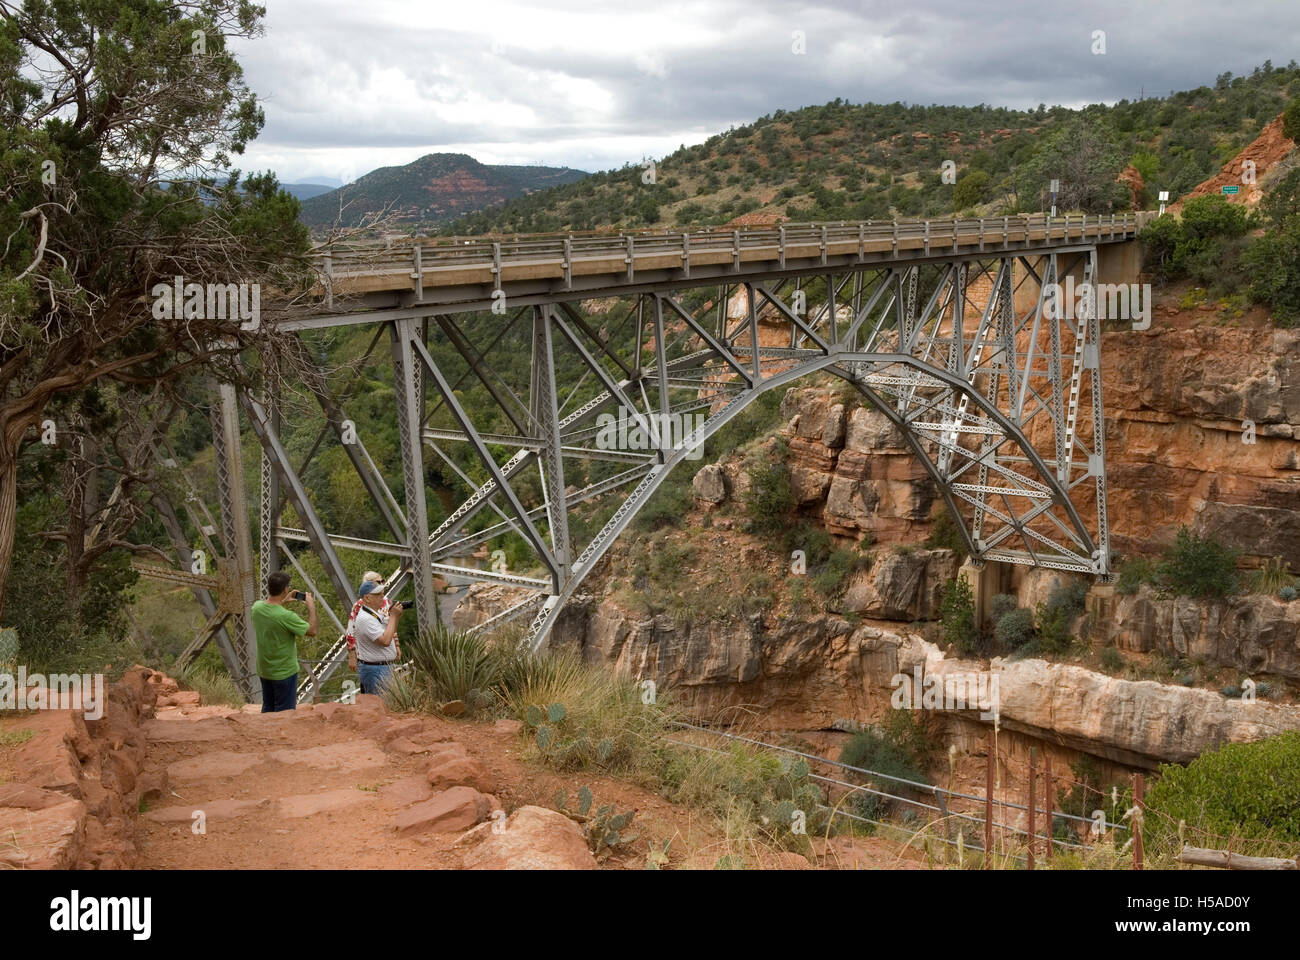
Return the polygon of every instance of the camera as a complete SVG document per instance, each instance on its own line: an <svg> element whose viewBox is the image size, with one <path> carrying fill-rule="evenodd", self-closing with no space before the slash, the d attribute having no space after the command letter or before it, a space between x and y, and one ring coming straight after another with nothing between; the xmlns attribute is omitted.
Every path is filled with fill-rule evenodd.
<svg viewBox="0 0 1300 960"><path fill-rule="evenodd" d="M397 604L404 610L408 610L414 606L415 600L404 600L406 601L401 601Z"/></svg>
<svg viewBox="0 0 1300 960"><path fill-rule="evenodd" d="M306 601L306 593L302 591L294 591L292 595L292 599L299 601Z"/></svg>

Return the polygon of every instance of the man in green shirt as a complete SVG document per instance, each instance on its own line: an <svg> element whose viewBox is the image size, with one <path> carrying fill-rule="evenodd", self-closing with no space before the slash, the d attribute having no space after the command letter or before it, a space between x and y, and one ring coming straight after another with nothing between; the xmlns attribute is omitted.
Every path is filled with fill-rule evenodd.
<svg viewBox="0 0 1300 960"><path fill-rule="evenodd" d="M254 602L251 612L257 643L257 672L261 682L263 698L262 713L296 709L296 683L298 670L297 637L318 635L318 623L314 597L311 593L303 594L308 612L308 621L287 609L284 604L291 599L289 574L281 571L268 576L268 597Z"/></svg>

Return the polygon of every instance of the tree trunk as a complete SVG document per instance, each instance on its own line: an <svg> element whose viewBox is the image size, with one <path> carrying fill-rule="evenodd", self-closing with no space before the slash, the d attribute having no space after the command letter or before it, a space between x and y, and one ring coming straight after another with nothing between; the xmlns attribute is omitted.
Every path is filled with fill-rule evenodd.
<svg viewBox="0 0 1300 960"><path fill-rule="evenodd" d="M9 575L15 546L17 498L17 477L18 469L17 451L9 448L8 443L0 443L0 621L2 621Z"/></svg>

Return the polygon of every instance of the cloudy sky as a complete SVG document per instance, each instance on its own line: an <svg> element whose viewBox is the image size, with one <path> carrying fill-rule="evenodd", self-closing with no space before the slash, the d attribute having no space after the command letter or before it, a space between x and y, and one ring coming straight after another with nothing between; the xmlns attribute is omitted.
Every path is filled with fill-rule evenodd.
<svg viewBox="0 0 1300 960"><path fill-rule="evenodd" d="M803 3L774 0L626 0L605 6L585 0L399 2L394 0L266 0L265 36L238 46L248 83L265 101L266 127L239 165L246 170L275 169L283 181L348 182L378 166L406 163L430 151L465 152L486 163L545 163L595 171L655 157L771 112L834 100L1026 106L1106 102L1209 84L1222 72L1245 73L1269 58L1279 67L1300 56L1300 0L1257 0L1229 5L1218 0L915 0Z"/></svg>

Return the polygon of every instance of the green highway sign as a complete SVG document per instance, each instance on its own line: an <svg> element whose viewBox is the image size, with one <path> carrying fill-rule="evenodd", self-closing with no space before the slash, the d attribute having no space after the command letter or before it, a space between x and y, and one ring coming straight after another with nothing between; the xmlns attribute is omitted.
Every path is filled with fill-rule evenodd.
<svg viewBox="0 0 1300 960"><path fill-rule="evenodd" d="M1222 187L1222 193L1236 195L1239 191L1239 185L1226 185Z"/></svg>

